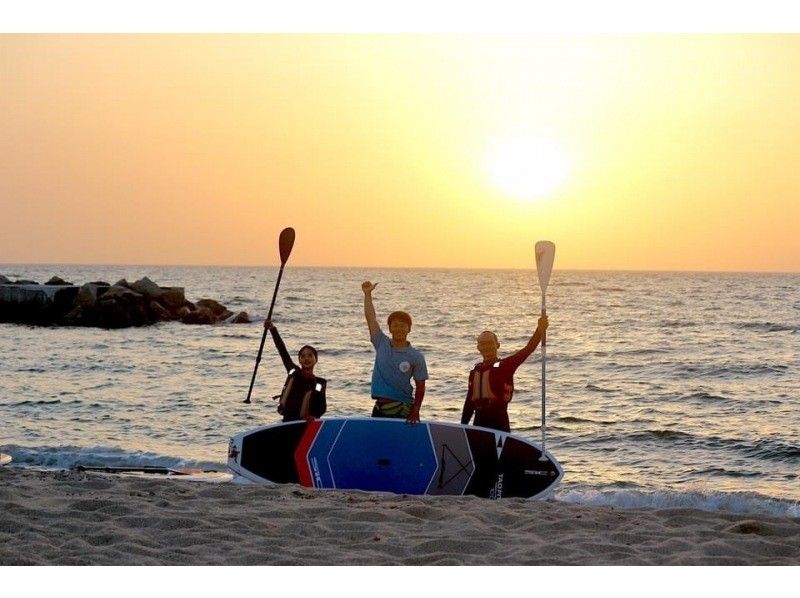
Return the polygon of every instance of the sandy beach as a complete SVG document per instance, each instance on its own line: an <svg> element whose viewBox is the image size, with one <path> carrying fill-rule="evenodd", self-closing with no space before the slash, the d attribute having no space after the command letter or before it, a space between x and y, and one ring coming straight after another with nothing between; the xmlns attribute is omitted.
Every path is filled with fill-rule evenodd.
<svg viewBox="0 0 800 598"><path fill-rule="evenodd" d="M709 512L689 509L629 509L507 499L499 501L460 497L421 497L337 491L315 491L292 485L271 488L228 483L214 484L175 480L133 478L75 471L45 472L4 467L0 472L0 565L608 565L800 565L800 519Z"/></svg>

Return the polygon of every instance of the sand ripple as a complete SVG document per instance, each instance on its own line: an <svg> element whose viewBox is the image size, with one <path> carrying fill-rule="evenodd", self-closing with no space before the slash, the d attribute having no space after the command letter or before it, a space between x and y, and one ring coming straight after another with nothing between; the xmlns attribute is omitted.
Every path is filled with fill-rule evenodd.
<svg viewBox="0 0 800 598"><path fill-rule="evenodd" d="M469 497L419 497L332 491L320 492L293 486L268 488L246 485L147 480L77 472L46 473L4 467L0 473L0 565L534 565L593 565L616 564L665 565L800 565L800 520L681 509L640 510L511 499L495 502Z"/></svg>

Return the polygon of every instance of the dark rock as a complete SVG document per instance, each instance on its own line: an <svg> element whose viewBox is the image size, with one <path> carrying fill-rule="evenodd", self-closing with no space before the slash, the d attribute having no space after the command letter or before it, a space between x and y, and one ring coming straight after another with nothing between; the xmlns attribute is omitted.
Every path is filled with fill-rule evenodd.
<svg viewBox="0 0 800 598"><path fill-rule="evenodd" d="M173 319L172 315L165 307L155 300L151 300L148 306L149 314L154 321L168 321Z"/></svg>
<svg viewBox="0 0 800 598"><path fill-rule="evenodd" d="M117 283L109 288L104 294L102 298L105 301L115 300L121 298L126 298L129 300L142 299L143 295L123 285Z"/></svg>
<svg viewBox="0 0 800 598"><path fill-rule="evenodd" d="M199 307L197 310L191 311L182 318L181 321L186 324L213 324L216 320L211 310L204 307Z"/></svg>
<svg viewBox="0 0 800 598"><path fill-rule="evenodd" d="M66 286L28 285L12 284L0 286L0 321L5 322L45 325L52 325L72 309L74 301L79 289L72 285Z"/></svg>
<svg viewBox="0 0 800 598"><path fill-rule="evenodd" d="M134 325L134 320L128 308L122 302L110 301L98 303L94 316L94 320L98 326L111 329L130 327Z"/></svg>
<svg viewBox="0 0 800 598"><path fill-rule="evenodd" d="M121 328L131 326L138 326L153 323L146 309L146 300L144 296L122 285L116 284L109 288L97 302L95 318L99 326L107 328Z"/></svg>
<svg viewBox="0 0 800 598"><path fill-rule="evenodd" d="M84 324L84 309L80 306L76 306L68 313L63 317L61 323L65 325L72 326L78 326Z"/></svg>
<svg viewBox="0 0 800 598"><path fill-rule="evenodd" d="M162 287L163 293L160 298L160 301L169 309L174 309L176 310L185 305L186 301L184 290L182 287Z"/></svg>
<svg viewBox="0 0 800 598"><path fill-rule="evenodd" d="M80 287L78 294L75 300L76 305L83 308L90 309L94 307L98 299L98 286L94 283L86 283ZM104 291L108 289L105 287Z"/></svg>
<svg viewBox="0 0 800 598"><path fill-rule="evenodd" d="M211 299L202 299L195 304L186 300L183 287L160 287L148 278L144 277L132 284L122 279L112 286L102 280L77 286L54 275L44 286L29 280L11 281L3 275L0 279L0 321L40 325L94 326L108 328L118 328L147 325L162 321L179 320L188 324L213 324L221 321L250 322L246 312L235 314L220 303Z"/></svg>
<svg viewBox="0 0 800 598"><path fill-rule="evenodd" d="M57 276L54 276L44 284L48 285L67 286L71 286L73 283L65 281L63 279Z"/></svg>
<svg viewBox="0 0 800 598"><path fill-rule="evenodd" d="M143 277L143 278L131 284L130 288L151 299L158 299L165 293L160 287L147 277Z"/></svg>
<svg viewBox="0 0 800 598"><path fill-rule="evenodd" d="M226 310L225 306L214 300L210 299L201 299L195 303L198 308L207 308L213 313L216 318L220 318Z"/></svg>
<svg viewBox="0 0 800 598"><path fill-rule="evenodd" d="M241 311L232 318L230 322L235 324L240 323L250 323L249 315L245 311Z"/></svg>
<svg viewBox="0 0 800 598"><path fill-rule="evenodd" d="M105 328L122 328L132 326L140 326L153 323L148 313L142 296L137 294L121 295L107 299L105 295L97 304L95 318L98 325Z"/></svg>

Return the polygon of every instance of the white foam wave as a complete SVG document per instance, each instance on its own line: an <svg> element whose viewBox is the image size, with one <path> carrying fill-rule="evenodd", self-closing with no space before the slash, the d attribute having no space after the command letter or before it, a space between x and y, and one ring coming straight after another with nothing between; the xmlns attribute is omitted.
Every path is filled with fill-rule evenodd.
<svg viewBox="0 0 800 598"><path fill-rule="evenodd" d="M589 505L605 505L626 508L690 508L716 512L722 511L735 513L754 514L783 517L800 518L800 501L791 501L768 497L754 493L652 491L630 490L568 489L557 493L554 499L564 502Z"/></svg>
<svg viewBox="0 0 800 598"><path fill-rule="evenodd" d="M99 446L87 447L61 446L32 448L15 446L5 446L4 451L12 456L14 465L50 469L70 469L80 466L105 467L149 467L213 469L225 469L226 464L217 462L193 460L143 451L132 452L113 447Z"/></svg>

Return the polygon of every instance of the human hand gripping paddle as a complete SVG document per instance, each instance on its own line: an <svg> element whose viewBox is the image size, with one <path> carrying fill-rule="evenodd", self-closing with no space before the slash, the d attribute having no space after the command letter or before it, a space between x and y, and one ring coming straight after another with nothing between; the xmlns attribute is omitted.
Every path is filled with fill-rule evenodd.
<svg viewBox="0 0 800 598"><path fill-rule="evenodd" d="M540 241L535 244L535 257L540 288L542 293L541 302L541 316L546 315L546 291L550 278L553 266L555 251L555 244L549 241ZM545 408L546 396L546 330L542 336L541 344L542 356L542 381L541 385L542 393L542 411L541 415L542 425L542 454L539 460L546 460L545 454L546 432Z"/></svg>
<svg viewBox="0 0 800 598"><path fill-rule="evenodd" d="M279 251L281 264L267 318L267 320L271 320L274 306L284 267L291 253L295 239L295 232L293 228L287 227L281 231L279 238ZM248 392L247 397L243 402L248 404L251 403L251 395L256 376L257 370L262 357L262 353L268 331L265 327L262 337L256 360L253 374Z"/></svg>

